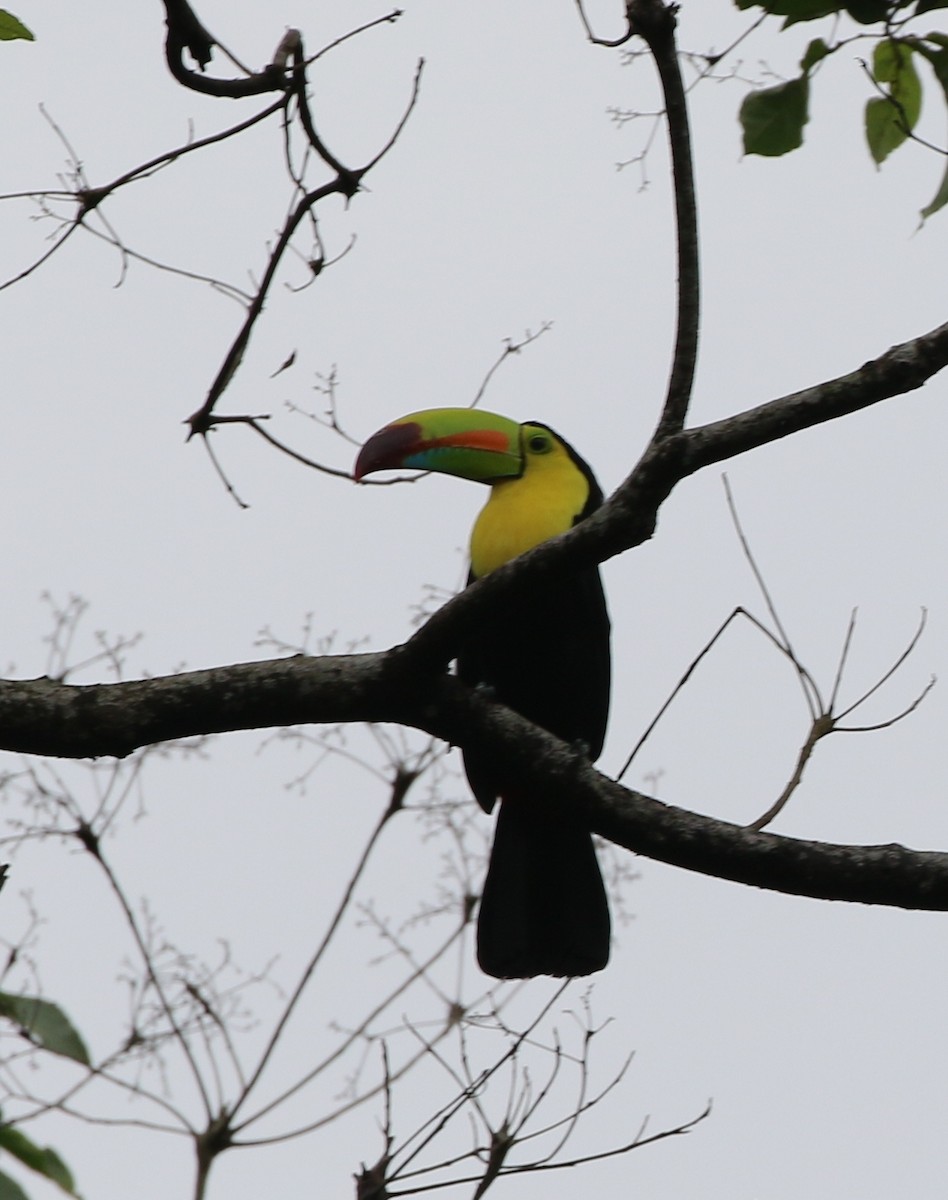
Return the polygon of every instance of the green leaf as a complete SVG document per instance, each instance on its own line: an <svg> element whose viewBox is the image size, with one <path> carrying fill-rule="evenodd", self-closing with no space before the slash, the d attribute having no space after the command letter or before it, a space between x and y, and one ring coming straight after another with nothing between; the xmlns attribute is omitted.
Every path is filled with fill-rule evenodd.
<svg viewBox="0 0 948 1200"><path fill-rule="evenodd" d="M937 9L948 7L948 0L918 0L914 15L918 16L926 12Z"/></svg>
<svg viewBox="0 0 948 1200"><path fill-rule="evenodd" d="M803 140L803 128L808 120L809 83L805 75L780 85L750 93L742 103L739 116L743 130L744 153L768 156L780 156L799 147Z"/></svg>
<svg viewBox="0 0 948 1200"><path fill-rule="evenodd" d="M890 0L851 0L844 7L852 18L860 24L867 25L884 22L892 6ZM904 0L896 7L903 7L909 0Z"/></svg>
<svg viewBox="0 0 948 1200"><path fill-rule="evenodd" d="M0 1200L29 1200L26 1194L18 1184L11 1178L4 1173L0 1171Z"/></svg>
<svg viewBox="0 0 948 1200"><path fill-rule="evenodd" d="M76 1195L74 1181L71 1173L57 1153L49 1147L40 1147L18 1129L10 1126L0 1126L0 1147L8 1152L30 1169L55 1183L64 1191L71 1195Z"/></svg>
<svg viewBox="0 0 948 1200"><path fill-rule="evenodd" d="M817 63L832 53L832 50L823 39L817 38L810 42L804 55L800 62L800 66L804 74L808 74Z"/></svg>
<svg viewBox="0 0 948 1200"><path fill-rule="evenodd" d="M867 143L874 162L879 166L890 153L905 141L906 135L899 115L888 100L874 97L867 102L865 112L865 128Z"/></svg>
<svg viewBox="0 0 948 1200"><path fill-rule="evenodd" d="M877 43L873 55L873 76L876 81L882 83L890 83L896 86L902 86L908 72L914 77L915 85L920 89L912 61L913 42L892 38L884 38ZM904 99L900 102L905 103Z"/></svg>
<svg viewBox="0 0 948 1200"><path fill-rule="evenodd" d="M877 165L882 163L891 152L902 145L917 122L921 111L921 84L912 60L912 46L907 42L895 39L883 39L876 46L873 58L873 77L880 83L888 83L887 98L873 98L867 102L865 116L866 138L873 158Z"/></svg>
<svg viewBox="0 0 948 1200"><path fill-rule="evenodd" d="M891 13L908 7L914 0L839 0L835 3L824 0L735 0L736 7L742 11L754 7L759 7L769 14L784 17L783 29L797 23L846 13L854 20L862 25L883 24ZM917 12L925 10L919 6L926 4L932 7L942 7L948 5L948 0L918 0Z"/></svg>
<svg viewBox="0 0 948 1200"><path fill-rule="evenodd" d="M0 40L12 40L19 39L31 41L35 40L33 33L14 16L6 10L0 9Z"/></svg>
<svg viewBox="0 0 948 1200"><path fill-rule="evenodd" d="M798 22L818 19L839 12L842 6L840 3L829 3L825 0L735 0L738 9L743 10L756 6L763 8L768 14L786 17L785 26Z"/></svg>
<svg viewBox="0 0 948 1200"><path fill-rule="evenodd" d="M922 39L913 39L913 47L915 52L925 58L930 64L941 87L948 106L948 37L940 34L931 34ZM946 167L941 183L931 202L921 210L920 215L923 221L938 211L948 203L948 167ZM928 42L934 42L939 48L933 48Z"/></svg>
<svg viewBox="0 0 948 1200"><path fill-rule="evenodd" d="M920 215L923 221L948 204L948 167L946 167L941 183L932 201L920 211Z"/></svg>
<svg viewBox="0 0 948 1200"><path fill-rule="evenodd" d="M912 39L912 46L915 52L925 58L933 68L935 74L946 93L946 101L948 101L948 37L941 38L937 35L926 35L925 39ZM928 44L929 40L935 42L938 48L934 48Z"/></svg>
<svg viewBox="0 0 948 1200"><path fill-rule="evenodd" d="M17 1024L30 1039L42 1048L86 1065L90 1062L88 1052L79 1034L62 1010L57 1005L39 998L0 992L0 1017L5 1017Z"/></svg>

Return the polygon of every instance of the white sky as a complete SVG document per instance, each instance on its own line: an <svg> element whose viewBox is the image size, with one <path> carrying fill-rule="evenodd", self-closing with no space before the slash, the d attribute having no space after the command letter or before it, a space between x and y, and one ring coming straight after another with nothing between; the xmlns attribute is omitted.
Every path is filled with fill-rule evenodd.
<svg viewBox="0 0 948 1200"><path fill-rule="evenodd" d="M408 98L416 58L427 58L420 103L401 141L348 209L333 201L320 215L328 253L355 248L301 296L277 288L221 411L274 413L273 431L311 455L348 469L352 449L283 407L316 405L314 375L338 365L342 417L357 438L412 408L468 403L505 340L552 320L553 329L495 377L486 406L520 419L543 418L577 445L609 491L632 466L655 421L674 331L670 199L662 134L648 154L649 189L614 164L643 148L650 122L613 129L606 107L654 108L651 68L586 45L570 3L411 0L401 21L348 44L313 74L314 111L329 145L356 165L385 141ZM161 673L267 656L255 640L266 625L291 642L309 611L317 633L378 648L405 637L424 585L455 588L479 489L445 478L402 489L358 488L296 467L236 429L213 443L249 510L227 498L199 445L184 445L182 420L199 405L242 316L235 304L204 287L134 265L120 288L118 254L79 234L32 279L0 295L5 370L0 469L4 613L0 662L19 678L43 673L49 615L40 593L89 600L82 653L97 630L148 635L129 655L129 673ZM947 1176L944 917L827 904L758 892L640 860L610 968L594 982L594 1015L611 1019L602 1069L635 1050L630 1076L576 1140L587 1151L626 1141L649 1113L651 1130L690 1120L713 1098L713 1115L692 1134L592 1168L497 1185L524 1198L589 1194L777 1200L942 1196ZM736 114L747 82L705 82L692 93L704 273L704 319L693 421L714 419L843 372L944 320L945 213L914 232L943 170L939 157L909 146L877 173L860 138L867 87L854 45L818 75L804 150L782 161L742 160ZM746 528L801 658L828 687L852 606L861 614L844 695L858 695L902 650L926 605L930 625L913 659L865 714L878 721L906 706L933 674L946 677L945 380L921 392L737 460L727 468ZM110 844L135 900L146 894L171 938L207 957L223 935L248 971L279 955L283 986L322 928L348 864L385 802L384 788L348 764L329 764L301 797L284 786L316 755L267 750L260 735L219 738L201 762L153 764L145 819L124 818ZM257 102L217 102L178 89L163 66L160 5L30 6L15 6L38 42L3 46L0 191L55 186L65 154L36 107L40 101L72 140L94 185L180 142L251 114ZM730 525L718 470L683 484L663 509L654 541L604 569L615 628L616 693L603 770L616 770L693 655L734 605L762 608ZM732 635L646 747L629 782L681 805L742 823L764 811L785 784L807 726L795 681L747 631ZM288 200L275 127L126 188L105 210L131 248L240 283L261 269ZM911 720L880 734L829 740L775 830L810 839L945 846L946 696L940 685ZM21 855L3 899L4 936L16 936L22 890L49 919L38 954L48 994L62 1001L100 1054L123 1015L120 926L90 865L50 842ZM211 1195L349 1195L351 1173L381 1147L374 1109L307 1142L223 1158ZM187 1195L188 1146L57 1123L33 1134L62 1150L86 1197ZM266 61L287 25L301 25L310 48L386 8L360 1L315 8L207 0L199 10L208 27L254 66ZM367 890L381 910L407 913L435 887L438 855L409 817L380 846ZM742 81L792 71L812 29L764 32L742 49ZM26 201L0 207L4 275L31 261L51 228ZM681 46L702 52L726 46L744 22L722 1L684 6ZM284 1066L317 1051L353 1002L340 981L317 994ZM944 139L944 109L927 77L925 133ZM406 1129L431 1100L421 1082L401 1099ZM353 931L347 977L376 945ZM326 1091L303 1103L303 1120L322 1112ZM614 8L599 1L603 33L615 32ZM439 1015L438 1005L423 997L412 1021ZM294 370L268 378L294 348ZM83 768L60 768L82 788Z"/></svg>

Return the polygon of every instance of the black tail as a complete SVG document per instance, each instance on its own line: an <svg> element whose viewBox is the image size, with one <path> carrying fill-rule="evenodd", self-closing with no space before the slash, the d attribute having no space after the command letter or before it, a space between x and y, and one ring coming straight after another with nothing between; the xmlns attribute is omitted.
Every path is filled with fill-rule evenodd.
<svg viewBox="0 0 948 1200"><path fill-rule="evenodd" d="M501 801L488 872L481 900L477 933L477 959L484 972L497 978L529 978L540 975L563 977L588 975L607 966L610 946L610 917L604 886L589 831L570 814L515 797Z"/></svg>

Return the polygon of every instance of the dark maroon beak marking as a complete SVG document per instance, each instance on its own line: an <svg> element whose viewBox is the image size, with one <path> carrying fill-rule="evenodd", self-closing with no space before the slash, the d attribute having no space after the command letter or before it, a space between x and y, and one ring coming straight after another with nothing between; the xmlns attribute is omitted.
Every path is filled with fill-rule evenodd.
<svg viewBox="0 0 948 1200"><path fill-rule="evenodd" d="M422 439L422 430L417 421L387 426L371 437L363 446L358 456L354 470L354 479L359 482L366 475L374 471L389 468L396 468L402 465L403 460L410 452L419 450Z"/></svg>

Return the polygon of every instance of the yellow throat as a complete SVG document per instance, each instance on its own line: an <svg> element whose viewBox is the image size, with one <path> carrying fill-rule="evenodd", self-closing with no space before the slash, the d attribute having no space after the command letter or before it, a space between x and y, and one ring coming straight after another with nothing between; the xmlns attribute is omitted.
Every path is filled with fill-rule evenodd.
<svg viewBox="0 0 948 1200"><path fill-rule="evenodd" d="M522 431L525 467L521 476L493 483L487 503L477 519L471 537L471 566L474 577L479 578L539 544L570 529L583 511L589 498L589 483L561 443L543 427L524 425Z"/></svg>

